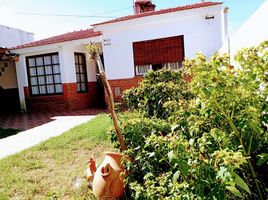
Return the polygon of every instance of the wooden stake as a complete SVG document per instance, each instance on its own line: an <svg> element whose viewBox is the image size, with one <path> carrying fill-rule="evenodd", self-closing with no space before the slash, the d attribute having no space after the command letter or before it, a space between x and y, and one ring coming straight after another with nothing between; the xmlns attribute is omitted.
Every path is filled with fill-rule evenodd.
<svg viewBox="0 0 268 200"><path fill-rule="evenodd" d="M118 137L121 148L121 151L123 151L127 149L124 141L123 138L121 130L119 126L119 124L117 116L115 112L114 100L111 88L109 83L106 77L103 65L98 52L95 47L91 45L89 48L90 54L91 52L91 57L95 62L98 68L99 72L99 74L98 74L103 85L107 93L108 100L108 104L109 110L111 114L114 126Z"/></svg>

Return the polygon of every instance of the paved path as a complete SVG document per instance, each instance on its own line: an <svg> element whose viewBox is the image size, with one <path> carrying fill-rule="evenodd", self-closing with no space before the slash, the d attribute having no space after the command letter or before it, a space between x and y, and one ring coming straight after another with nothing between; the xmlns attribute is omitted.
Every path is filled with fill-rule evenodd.
<svg viewBox="0 0 268 200"><path fill-rule="evenodd" d="M108 112L104 109L96 108L88 108L90 109L76 110L68 111L70 110L54 111L33 112L31 113L1 113L1 110L0 113L0 127L3 128L9 128L18 129L22 131L24 131L44 124L52 121L52 118L56 116L81 116L96 115L100 113L103 113Z"/></svg>
<svg viewBox="0 0 268 200"><path fill-rule="evenodd" d="M52 137L53 137L57 136L70 129L78 125L86 122L94 118L96 116L94 115L89 115L87 116L65 116L55 117L51 118L55 121L50 122L34 128L21 132L16 135L11 136L3 139L0 139L0 159L5 157L9 155L17 153L23 150L33 146Z"/></svg>

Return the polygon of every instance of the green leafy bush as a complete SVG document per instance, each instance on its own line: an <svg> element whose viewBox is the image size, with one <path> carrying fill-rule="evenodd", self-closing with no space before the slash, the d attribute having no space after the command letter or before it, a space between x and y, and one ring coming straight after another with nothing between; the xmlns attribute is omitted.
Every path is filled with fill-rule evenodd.
<svg viewBox="0 0 268 200"><path fill-rule="evenodd" d="M167 101L176 101L180 99L186 99L191 97L191 95L188 91L186 82L183 78L183 74L181 70L172 71L164 69L157 71L149 71L145 76L143 81L141 82L140 87L132 89L125 91L123 98L127 103L130 108L137 109L145 114L145 116L150 117L156 116L156 117L165 119L170 116L170 112L162 107Z"/></svg>
<svg viewBox="0 0 268 200"><path fill-rule="evenodd" d="M146 138L152 134L153 133L155 133L159 135L166 135L171 131L171 127L169 123L167 121L160 119L156 119L158 118L151 119L144 117L139 113L135 113L133 112L131 113L124 113L124 114L121 119L122 123L121 122L121 127L124 139L127 146L135 149L139 149L144 148ZM116 133L114 129L113 128L111 136L111 140L115 143L116 147L119 148L119 144L118 142Z"/></svg>
<svg viewBox="0 0 268 200"><path fill-rule="evenodd" d="M133 199L139 199L266 199L268 186L268 41L259 46L241 50L236 57L237 67L229 66L229 58L225 55L215 55L208 61L204 55L200 54L194 59L186 60L182 71L176 72L165 70L157 72L151 72L146 76L140 88L134 89L127 92L126 97L132 107L137 109L140 113L128 114L120 118L122 122L122 130L128 149L125 153L133 158L132 162L126 161L125 166L129 173L127 181ZM186 74L192 77L192 81L188 84L182 80L182 74ZM173 87L168 87L168 92L161 94L163 89L162 85L167 83ZM173 75L181 77L172 79Z"/></svg>

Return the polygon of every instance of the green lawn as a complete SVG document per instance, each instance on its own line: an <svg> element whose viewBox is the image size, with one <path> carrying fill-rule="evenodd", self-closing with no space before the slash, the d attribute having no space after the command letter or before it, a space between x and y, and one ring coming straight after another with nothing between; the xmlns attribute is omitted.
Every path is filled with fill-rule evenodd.
<svg viewBox="0 0 268 200"><path fill-rule="evenodd" d="M13 135L17 134L17 133L21 131L17 129L13 129L7 128L9 129L1 128L0 126L0 139Z"/></svg>
<svg viewBox="0 0 268 200"><path fill-rule="evenodd" d="M110 143L106 132L112 125L111 119L106 115L103 114L98 116L89 122L72 129L58 137L53 138L34 147L26 150L18 154L0 160L0 199L20 199L18 200L28 199L92 199L90 192L87 188L86 182L83 177L84 176L87 165L86 161L91 157L97 159L97 165L103 160L103 152L113 150L111 143ZM74 188L74 179L82 181L78 188Z"/></svg>

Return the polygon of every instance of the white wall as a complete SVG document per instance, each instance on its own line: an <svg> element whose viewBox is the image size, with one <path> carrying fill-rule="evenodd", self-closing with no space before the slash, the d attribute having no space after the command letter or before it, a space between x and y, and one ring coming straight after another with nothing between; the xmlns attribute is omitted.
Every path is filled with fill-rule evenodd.
<svg viewBox="0 0 268 200"><path fill-rule="evenodd" d="M3 66L4 68L4 63L8 63L8 67L5 68L5 70L0 77L0 86L6 89L18 88L17 83L16 74L15 63L13 62L6 62L0 61L0 70Z"/></svg>
<svg viewBox="0 0 268 200"><path fill-rule="evenodd" d="M266 40L268 40L268 28L267 24L268 14L268 1L264 1L264 2L249 18L238 30L231 38L230 41L230 45L231 55L234 55L237 51L238 50L243 47L248 47L257 45L262 42Z"/></svg>
<svg viewBox="0 0 268 200"><path fill-rule="evenodd" d="M28 43L34 41L34 34L29 32L23 31L19 29L12 28L7 26L0 25L0 47L4 47L9 48Z"/></svg>
<svg viewBox="0 0 268 200"><path fill-rule="evenodd" d="M163 15L159 15L125 21L115 23L96 26L95 29L103 32L103 40L109 40L111 45L103 45L105 69L108 79L117 79L130 78L134 77L134 69L133 48L132 46L133 42L169 37L175 36L184 35L185 58L193 58L196 52L200 51L206 55L210 56L218 51L222 45L225 37L222 30L224 26L223 9L222 5L208 7L171 13ZM205 19L206 16L214 16L214 19Z"/></svg>
<svg viewBox="0 0 268 200"><path fill-rule="evenodd" d="M73 55L74 51L76 53L84 53L86 57L86 64L87 74L88 82L95 82L96 80L96 68L95 63L91 59L88 50L86 49L86 45L82 45L80 46L76 46L72 48ZM95 45L101 48L101 44L99 43L98 43ZM71 63L74 63L74 54L72 58L73 62ZM76 76L75 78L75 83L76 81ZM74 69L75 71L75 66ZM73 73L72 71L71 73Z"/></svg>
<svg viewBox="0 0 268 200"><path fill-rule="evenodd" d="M88 79L89 82L93 82L96 81L96 76L95 65L91 62L87 53L86 45L87 45L92 41L98 42L101 39L98 37L94 37L94 38L78 40L55 44L34 47L22 49L16 49L11 51L14 53L19 53L19 60L16 64L19 93L22 110L26 110L25 101L24 91L24 87L28 86L27 70L26 65L26 57L31 56L58 52L59 54L60 64L62 83L77 83L76 76L74 56L74 52L82 53L86 53L86 59Z"/></svg>

